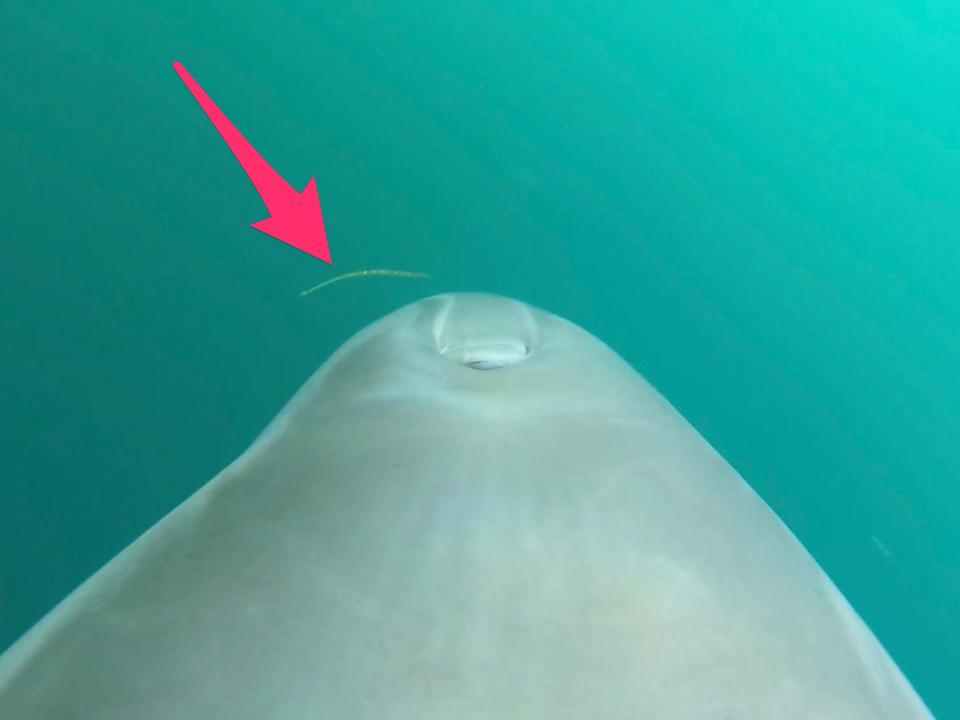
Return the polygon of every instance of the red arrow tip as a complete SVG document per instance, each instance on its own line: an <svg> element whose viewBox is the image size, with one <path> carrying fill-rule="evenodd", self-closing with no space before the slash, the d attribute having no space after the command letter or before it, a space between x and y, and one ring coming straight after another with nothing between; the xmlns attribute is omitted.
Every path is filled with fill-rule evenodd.
<svg viewBox="0 0 960 720"><path fill-rule="evenodd" d="M253 224L252 227L317 258L328 263L332 263L316 186L315 178L311 178L303 192L291 195L290 201L278 210L274 211L271 217Z"/></svg>

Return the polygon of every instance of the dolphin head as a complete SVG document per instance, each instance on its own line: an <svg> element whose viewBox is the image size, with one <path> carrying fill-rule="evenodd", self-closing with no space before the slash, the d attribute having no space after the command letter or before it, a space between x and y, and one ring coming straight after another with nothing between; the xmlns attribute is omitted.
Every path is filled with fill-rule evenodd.
<svg viewBox="0 0 960 720"><path fill-rule="evenodd" d="M556 412L558 408L582 413L593 410L608 416L619 407L629 407L638 390L637 375L609 347L579 327L555 315L510 298L481 293L455 293L429 297L395 311L358 333L335 353L303 391L314 407L323 405L343 412L348 407L415 397L419 406L441 412L469 402L472 414L480 404L492 414L525 415L539 408L544 412Z"/></svg>

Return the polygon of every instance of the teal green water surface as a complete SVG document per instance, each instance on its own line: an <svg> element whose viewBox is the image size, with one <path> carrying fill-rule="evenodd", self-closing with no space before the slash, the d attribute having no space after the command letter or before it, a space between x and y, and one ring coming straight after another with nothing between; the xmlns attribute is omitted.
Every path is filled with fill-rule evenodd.
<svg viewBox="0 0 960 720"><path fill-rule="evenodd" d="M240 453L318 364L356 329L401 304L440 291L470 289L506 293L564 315L603 338L652 381L779 513L845 593L940 718L959 718L960 619L960 383L960 4L943 0L800 2L440 2L122 3L7 0L0 29L0 219L0 404L0 648L7 646L78 583ZM332 269L247 227L265 215L257 194L171 68L180 59L270 163L299 188L316 175L334 259ZM342 271L390 266L430 274L431 280L371 278L339 283L301 300L299 291Z"/></svg>

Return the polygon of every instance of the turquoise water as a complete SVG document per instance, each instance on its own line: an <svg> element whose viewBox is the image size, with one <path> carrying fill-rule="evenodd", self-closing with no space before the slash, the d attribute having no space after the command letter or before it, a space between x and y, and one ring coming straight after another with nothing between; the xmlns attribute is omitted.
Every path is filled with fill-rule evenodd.
<svg viewBox="0 0 960 720"><path fill-rule="evenodd" d="M0 647L6 646L109 557L237 456L319 363L355 330L404 302L445 290L480 289L512 295L564 315L606 340L654 383L781 515L849 598L940 718L960 717L955 684L960 660L960 442L960 296L960 4L943 2L734 3L620 3L346 2L138 7L137 3L27 3L13 0L0 27L0 156L3 160L0 356ZM316 174L334 259L333 269L246 227L265 216L258 196L170 67L179 59L268 160L298 188ZM390 266L431 273L432 280L368 279L340 283L302 300L297 293L341 271Z"/></svg>

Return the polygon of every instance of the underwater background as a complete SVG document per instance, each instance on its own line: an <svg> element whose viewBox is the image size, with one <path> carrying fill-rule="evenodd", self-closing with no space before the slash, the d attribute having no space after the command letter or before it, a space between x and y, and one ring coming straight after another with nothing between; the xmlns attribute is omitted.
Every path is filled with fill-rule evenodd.
<svg viewBox="0 0 960 720"><path fill-rule="evenodd" d="M651 381L786 521L856 608L939 718L960 718L960 528L960 5L952 0L797 2L432 2L40 3L6 0L0 34L0 339L0 650L6 647L87 576L240 454L318 365L356 330L403 303L448 290L483 290L511 295L567 317L606 341ZM257 149L297 189L316 176L334 262L332 268L248 227L267 215L253 187L171 67L179 59ZM368 278L338 283L302 299L298 292L337 274L373 266L427 272L431 279Z"/></svg>

